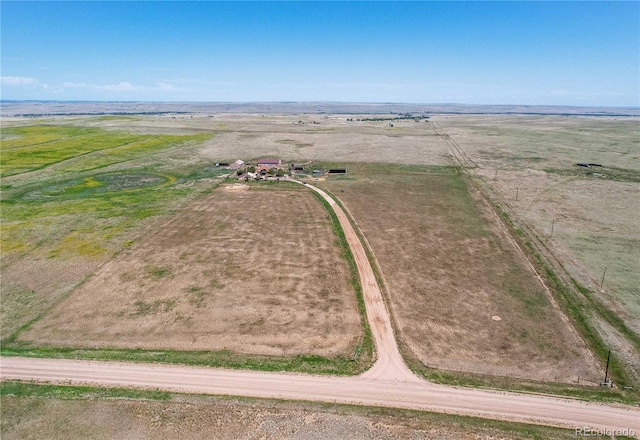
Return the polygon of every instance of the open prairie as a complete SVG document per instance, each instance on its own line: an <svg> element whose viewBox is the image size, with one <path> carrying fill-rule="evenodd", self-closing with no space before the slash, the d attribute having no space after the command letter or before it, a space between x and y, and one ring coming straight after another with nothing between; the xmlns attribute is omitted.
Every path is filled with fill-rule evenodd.
<svg viewBox="0 0 640 440"><path fill-rule="evenodd" d="M186 266L200 267L196 256L166 255L159 246L153 258L151 238L177 246L181 238L165 228L173 214L183 232L199 222L192 201L219 184L221 172L213 163L272 156L311 167L347 166L347 176L328 178L324 184L341 198L365 232L389 289L389 300L404 344L424 363L441 368L560 381L601 377L602 353L595 359L524 261L479 195L452 171L452 142L465 152L469 173L480 178L486 190L501 197L514 220L529 225L576 281L638 334L638 297L638 122L637 118L525 115L435 115L407 119L398 114L266 114L210 113L203 111L189 115L57 116L41 120L18 118L3 121L3 149L27 135L41 137L36 144L55 143L33 126L62 127L64 137L87 136L113 139L105 149L82 150L82 156L67 156L69 149L60 148L53 157L44 155L28 167L12 155L3 182L3 326L3 339L34 318L42 317L16 339L46 342L80 345L79 340L91 341L90 346L148 346L134 341L134 320L158 331L157 341L170 323L184 331L166 346L198 347L194 322L220 330L197 314L219 293L201 272L191 284ZM77 314L86 321L72 337L74 324L63 317L76 294L90 298L88 285L104 290L98 278L140 298ZM249 223L268 237L274 224L247 214L257 206L271 206L253 199L234 213L236 228ZM93 313L115 314L133 333L125 337L106 324L90 331L88 318ZM303 343L290 340L289 345L272 348L239 344L251 353L299 353ZM264 325L255 309L247 308L246 326L234 330L242 339ZM276 215L279 223L288 224L304 215L289 209ZM256 197L253 190L240 194L215 191L205 199L236 197ZM360 336L360 329L343 340L342 352ZM638 363L638 353L630 346L626 348L631 366ZM576 168L576 162L600 163L604 167ZM280 258L286 247L286 241L273 243ZM164 284L173 286L156 299L153 293ZM268 260L254 260L272 276ZM245 243L223 242L232 249L244 249ZM220 249L217 241L207 252L219 251L226 258L232 258ZM134 266L127 257L150 260ZM230 290L237 283L220 281L216 282ZM137 272L121 277L116 274L134 268ZM611 346L616 351L616 334L612 333ZM600 289L604 266L607 274Z"/></svg>
<svg viewBox="0 0 640 440"><path fill-rule="evenodd" d="M2 121L2 177L1 196L2 292L1 331L3 340L14 334L17 329L38 317L119 251L131 243L156 221L211 186L220 176L220 170L210 168L210 164L194 163L194 147L210 134L191 136L136 135L87 127L78 121L74 126L60 121Z"/></svg>
<svg viewBox="0 0 640 440"><path fill-rule="evenodd" d="M640 379L640 124L637 117L618 117L612 118L545 116L500 116L478 115L465 117L440 116L434 119L437 131L450 137L465 153L475 168L472 172L481 178L484 185L497 197L516 223L529 227L573 280L577 286L578 300L597 313L588 313L589 319L607 348L626 361L636 382ZM590 167L578 167L577 163L598 164Z"/></svg>
<svg viewBox="0 0 640 440"><path fill-rule="evenodd" d="M248 185L220 187L182 209L166 223L108 263L17 340L37 345L192 350L230 351L239 353L284 356L312 354L330 357L352 355L362 335L355 291L349 284L349 268L333 235L328 214L320 203L305 189L296 185L285 191L250 189ZM282 188L289 185L283 183L266 188Z"/></svg>
<svg viewBox="0 0 640 440"><path fill-rule="evenodd" d="M588 349L573 330L524 259L516 250L488 208L453 167L403 167L372 164L351 167L350 179L329 179L323 184L340 197L360 226L378 261L388 289L388 297L401 339L410 353L420 361L436 368L553 381L576 381L577 377L597 378L598 366Z"/></svg>
<svg viewBox="0 0 640 440"><path fill-rule="evenodd" d="M229 160L240 158L280 157L293 162L302 162L313 160L328 162L363 162L445 164L449 161L447 148L422 117L417 123L414 119L390 120L396 115L324 115L302 114L265 115L245 114L218 114L214 115L129 117L107 120L96 118L94 123L101 127L147 134L193 135L212 130L217 134L204 143L201 153L212 161Z"/></svg>
<svg viewBox="0 0 640 440"><path fill-rule="evenodd" d="M575 279L598 295L623 318L640 335L640 203L640 124L637 118L541 117L509 117L481 116L458 118L440 116L436 123L463 148L478 167L477 173L507 201L520 220L530 225L551 244ZM578 167L576 163L594 163L602 165L588 168ZM603 273L606 277L600 290Z"/></svg>

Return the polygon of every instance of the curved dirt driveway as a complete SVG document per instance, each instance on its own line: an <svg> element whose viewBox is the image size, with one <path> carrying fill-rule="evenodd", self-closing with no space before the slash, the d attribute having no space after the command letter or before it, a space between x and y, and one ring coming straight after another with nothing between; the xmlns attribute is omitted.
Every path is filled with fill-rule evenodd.
<svg viewBox="0 0 640 440"><path fill-rule="evenodd" d="M334 210L342 226L358 267L369 322L376 346L378 359L370 370L357 377L335 377L228 370L170 365L7 357L0 359L0 378L89 384L109 386L130 386L187 392L318 401L427 410L574 428L592 427L602 429L633 429L636 436L640 431L640 418L637 408L604 405L551 397L448 387L427 382L413 375L402 360L394 337L389 315L364 249L344 212L328 194L312 185L305 185L324 197Z"/></svg>
<svg viewBox="0 0 640 440"><path fill-rule="evenodd" d="M372 379L388 379L411 382L420 381L408 368L404 363L400 354L393 332L390 317L373 271L363 246L342 208L337 204L335 200L322 190L309 184L303 184L309 188L318 193L327 201L334 211L341 225L357 266L363 294L367 316L376 348L377 359L373 367L361 376Z"/></svg>

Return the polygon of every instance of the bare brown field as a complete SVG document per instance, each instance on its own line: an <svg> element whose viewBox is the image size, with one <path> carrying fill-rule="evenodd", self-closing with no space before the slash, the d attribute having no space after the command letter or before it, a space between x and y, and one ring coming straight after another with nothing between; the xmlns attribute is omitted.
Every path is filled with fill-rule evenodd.
<svg viewBox="0 0 640 440"><path fill-rule="evenodd" d="M452 168L412 169L376 165L354 166L351 180L328 180L323 184L341 198L360 226L379 262L387 287L392 312L399 330L399 338L420 361L436 368L533 379L572 382L578 377L594 379L599 378L599 367L583 342L571 327L524 259L515 249L489 209Z"/></svg>
<svg viewBox="0 0 640 440"><path fill-rule="evenodd" d="M509 204L517 221L526 223L543 238L576 281L587 288L620 317L636 334L640 334L640 123L639 118L624 118L500 116L478 116L454 117L440 116L434 119L439 127L460 145L478 167L475 172ZM576 167L579 162L596 163L604 166L588 168Z"/></svg>
<svg viewBox="0 0 640 440"><path fill-rule="evenodd" d="M107 264L27 331L20 334L18 341L55 346L136 348L190 350L229 350L236 353L287 356L299 354L315 354L329 357L352 354L362 335L355 292L348 282L349 269L333 234L328 214L313 196L306 191L232 190L218 188L182 210L163 225Z"/></svg>

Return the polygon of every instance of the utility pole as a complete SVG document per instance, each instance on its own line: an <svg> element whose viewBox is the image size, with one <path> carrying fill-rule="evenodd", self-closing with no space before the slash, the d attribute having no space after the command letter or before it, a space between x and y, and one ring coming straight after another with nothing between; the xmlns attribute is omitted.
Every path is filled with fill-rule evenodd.
<svg viewBox="0 0 640 440"><path fill-rule="evenodd" d="M603 285L606 273L607 267L605 266L601 282L600 289L601 290L603 289Z"/></svg>
<svg viewBox="0 0 640 440"><path fill-rule="evenodd" d="M610 359L611 350L609 350L608 353L607 362L606 366L604 383L602 383L606 386L610 385L609 384L608 372Z"/></svg>
<svg viewBox="0 0 640 440"><path fill-rule="evenodd" d="M554 228L555 218L556 217L552 218L551 232L550 236L553 237Z"/></svg>
<svg viewBox="0 0 640 440"><path fill-rule="evenodd" d="M516 191L516 196L515 200L518 201L519 188L517 186Z"/></svg>

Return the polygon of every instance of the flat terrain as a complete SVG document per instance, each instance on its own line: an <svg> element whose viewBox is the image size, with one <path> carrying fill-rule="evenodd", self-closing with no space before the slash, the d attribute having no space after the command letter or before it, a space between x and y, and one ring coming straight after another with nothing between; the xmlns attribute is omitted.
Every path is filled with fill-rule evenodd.
<svg viewBox="0 0 640 440"><path fill-rule="evenodd" d="M2 121L2 174L0 222L2 251L2 307L0 317L2 339L7 338L19 328L40 315L112 257L151 227L161 218L215 184L221 173L210 165L193 161L195 145L214 134L177 136L165 135L141 135L90 128L76 121L76 125L46 121Z"/></svg>
<svg viewBox="0 0 640 440"><path fill-rule="evenodd" d="M454 440L527 439L531 438L572 439L573 431L529 425L510 424L470 418L419 412L305 403L289 403L275 401L159 394L148 399L143 398L100 397L101 390L88 388L79 393L73 389L66 390L60 387L45 387L45 392L32 385L9 386L1 401L0 433L4 439L47 439L51 438L80 439L126 438L133 439L160 438L225 439L229 438L302 439L348 438L353 439L450 439Z"/></svg>
<svg viewBox="0 0 640 440"><path fill-rule="evenodd" d="M361 227L378 261L388 288L389 303L399 331L399 338L419 361L437 368L556 381L576 381L578 376L597 379L598 366L583 343L564 319L539 281L499 227L496 220L452 167L414 168L371 165L352 167L351 179L326 180L323 184L341 198Z"/></svg>
<svg viewBox="0 0 640 440"><path fill-rule="evenodd" d="M85 385L107 387L133 387L144 390L185 393L324 402L428 411L452 414L477 416L491 419L566 427L570 429L586 425L599 428L640 430L636 407L604 404L533 394L521 394L436 385L413 376L410 381L368 377L366 373L358 376L334 376L308 375L241 370L217 369L176 365L93 361L65 359L40 359L16 357L3 358L3 367L0 373L1 380L41 381L69 385Z"/></svg>
<svg viewBox="0 0 640 440"><path fill-rule="evenodd" d="M599 311L586 315L606 350L611 349L627 366L633 381L640 381L640 197L640 126L638 118L548 117L480 115L462 118L441 116L433 120L440 134L449 136L465 153L473 167L471 172L480 177L516 223L529 227L571 278L568 283L577 285L579 303L584 297L590 304L585 307ZM576 163L595 163L603 166L577 167Z"/></svg>
<svg viewBox="0 0 640 440"><path fill-rule="evenodd" d="M552 203L560 212L550 246L569 270L587 287L598 291L596 267L610 257L602 300L633 327L637 305L636 230L633 224L635 176L624 164L635 157L636 119L549 116L455 115L391 120L398 115L252 114L202 112L190 114L163 114L143 116L59 116L40 122L53 125L74 143L77 136L89 136L130 152L128 162L112 159L111 150L98 150L7 178L9 202L4 210L3 259L3 291L7 293L2 321L11 330L32 319L96 270L127 242L142 232L133 226L144 225L152 231L162 228L171 212L158 209L163 201L171 201L177 209L213 182L206 181L216 176L211 163L275 155L287 161L349 167L349 173L334 188L363 227L380 262L389 257L390 268L382 267L382 275L401 292L428 292L436 319L426 323L415 304L398 300L392 311L404 308L415 320L403 326L417 332L413 350L423 363L444 368L557 380L595 379L594 369L601 369L551 303L548 295L520 260L513 270L508 265L519 258L486 209L455 180L411 182L416 165L451 165L451 146L443 136L449 134L478 166L473 170L507 199L515 181L523 184L515 205L543 237L551 219L544 203ZM135 285L174 282L173 290L153 299L148 293L115 306L127 321L149 322L150 329L167 322L186 327L198 319L180 307L196 307L185 298L207 297L210 281L180 282L170 270L162 276L133 274L134 281L123 281L115 273L109 281L132 294ZM614 168L598 170L611 178L572 175L576 153L588 161L598 160L591 137L608 143ZM14 119L15 131L3 130L8 142L20 143L20 136L43 136L29 119ZM132 182L149 182L150 187L99 192L133 169ZM73 325L56 337L51 314L46 339L78 346L69 332ZM356 181L349 180L361 162L400 164L394 171L363 168ZM266 324L256 311L247 309L247 336ZM90 338L92 347L117 343L130 348L133 340L113 335L107 344L97 334ZM161 275L168 261L136 265ZM594 196L606 198L615 209L593 207ZM141 150L129 149L146 137L159 142ZM449 196L462 201L458 211L444 209ZM549 327L543 326L539 318L551 313L559 318ZM199 346L193 336L185 337L186 347ZM472 313L455 317L459 304ZM64 321L64 313L58 305L55 319ZM488 251L496 251L499 258L483 258ZM369 220L378 223L375 240ZM464 344L468 336L484 343ZM35 332L20 337L36 342ZM444 344L459 348L432 351ZM77 172L77 180L69 180L69 170ZM440 198L434 198L429 185L434 185ZM607 216L611 224L605 228L601 216ZM99 333L119 332L106 326ZM536 192L525 182L538 182ZM93 159L102 167L91 171ZM246 212L238 212L239 218L246 222ZM456 292L451 298L438 292ZM60 155L71 150L65 143ZM486 362L485 350L493 354Z"/></svg>
<svg viewBox="0 0 640 440"><path fill-rule="evenodd" d="M101 118L83 119L83 123L116 130L123 130L139 134L166 135L193 135L215 131L216 135L204 143L201 153L205 158L213 162L222 160L233 161L239 158L247 159L265 157L280 157L287 161L304 162L311 160L334 162L364 162L444 164L449 162L447 147L433 131L423 117L418 123L412 119L407 120L391 121L392 115L373 115L329 115L287 114L283 115L219 114L213 115L173 116L154 116L105 119Z"/></svg>
<svg viewBox="0 0 640 440"><path fill-rule="evenodd" d="M637 118L595 118L581 117L479 116L460 118L442 116L437 118L437 125L460 145L479 168L476 172L508 201L520 221L526 222L548 241L575 279L598 295L640 335L640 202L638 187L640 180L640 124ZM582 168L575 165L579 163L599 163L602 167ZM606 266L604 289L599 289ZM551 223L554 222L554 232L551 238ZM518 187L518 201L514 198Z"/></svg>
<svg viewBox="0 0 640 440"><path fill-rule="evenodd" d="M229 350L237 353L284 356L310 354L326 356L351 355L362 336L355 292L348 283L349 269L335 241L327 211L308 191L296 186L287 191L253 190L243 185L221 187L181 210L177 215L103 267L29 330L18 337L21 342L59 346L199 350Z"/></svg>
<svg viewBox="0 0 640 440"><path fill-rule="evenodd" d="M222 173L213 163L275 155L287 162L308 163L308 167L348 166L348 174L323 183L341 198L362 228L380 265L402 348L412 363L453 370L572 383L578 376L588 380L601 380L602 368L563 316L481 199L451 167L452 142L458 142L473 168L468 168L506 200L514 183L521 185L530 176L546 176L533 195L523 188L515 205L521 218L543 236L546 213L536 207L563 208L564 220L573 227L555 231L548 244L572 274L591 273L603 256L629 251L609 269L601 300L633 326L637 119L455 115L387 120L384 115L270 114L150 114L149 116L57 116L42 121L28 118L4 120L2 133L2 326L5 352L29 354L30 346L45 346L31 355L74 356L58 347L120 347L120 360L129 349L218 350L248 355L296 356L301 353L343 358L363 339L354 290L326 211L303 187L267 186L272 190L218 188ZM68 379L129 386L169 386L169 389L299 399L342 399L342 402L479 414L510 419L616 424L637 420L622 410L543 398L440 387L404 376L400 379L385 375L384 361L355 379L213 370L205 380L186 367L127 366L125 370L112 370L115 364L99 363L93 373L55 359L38 371ZM48 423L65 433L68 425L84 433L85 419L107 431L170 436L179 429L197 436L211 434L177 420L190 421L186 414L205 411L218 428L244 435L279 436L280 429L314 438L297 423L301 414L245 410L235 401L227 411L199 403L182 410L162 402L152 410L138 402L117 402L140 416L130 424L96 418L99 411L118 418L123 409L109 402L97 402L96 413L88 406L33 399L34 405L8 397L11 425L3 424L2 435L36 434ZM382 431L362 420L332 418L318 424L329 435L339 429L347 436L519 436L412 424L412 432L393 421ZM573 165L563 167L564 159L603 162L589 139L610 143L600 153L615 151L609 166L575 175ZM610 199L618 217L604 209L594 217L588 213L595 196ZM616 234L616 248L599 246L610 232L600 223L610 221ZM574 181L562 197L545 199L555 188ZM51 139L36 128L48 124L58 130ZM31 145L42 149L34 161L29 159ZM626 187L593 185L593 182L624 183ZM36 359L28 359L22 370L39 365ZM35 318L38 318L26 331L14 331ZM53 423L65 411L68 424ZM307 413L300 423L315 426ZM235 414L220 420L215 414Z"/></svg>

